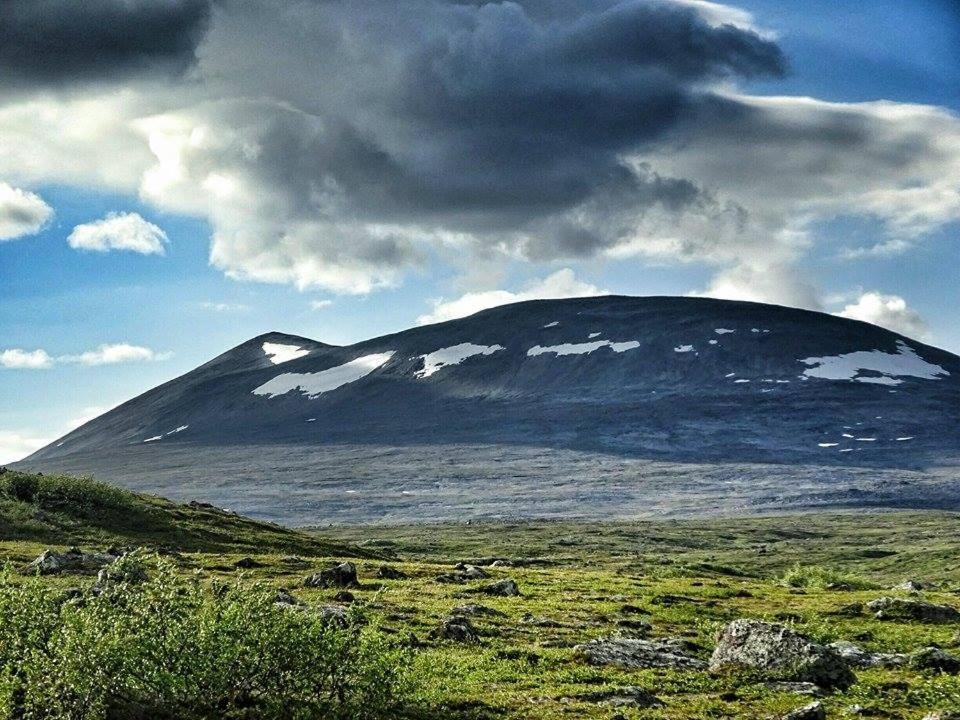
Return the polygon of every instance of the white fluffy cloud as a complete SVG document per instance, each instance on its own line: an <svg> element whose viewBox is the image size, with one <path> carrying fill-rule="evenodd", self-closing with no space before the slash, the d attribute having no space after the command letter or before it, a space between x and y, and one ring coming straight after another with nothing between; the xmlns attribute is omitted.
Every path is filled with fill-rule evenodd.
<svg viewBox="0 0 960 720"><path fill-rule="evenodd" d="M36 233L45 226L53 214L52 208L38 195L0 182L0 241L11 240Z"/></svg>
<svg viewBox="0 0 960 720"><path fill-rule="evenodd" d="M165 245L168 241L166 233L156 225L147 221L137 213L109 213L105 218L76 226L66 240L73 249L100 252L107 252L113 250L124 250L146 255L154 254L161 255L165 254Z"/></svg>
<svg viewBox="0 0 960 720"><path fill-rule="evenodd" d="M0 430L0 465L18 461L51 442L53 438L41 437L34 433Z"/></svg>
<svg viewBox="0 0 960 720"><path fill-rule="evenodd" d="M450 300L441 299L435 300L431 311L417 318L418 325L430 324L464 317L489 308L516 302L539 299L556 299L606 295L610 292L576 278L574 271L566 267L540 280L534 281L518 292L503 290L493 290L467 293L458 298Z"/></svg>
<svg viewBox="0 0 960 720"><path fill-rule="evenodd" d="M770 303L815 310L823 309L817 288L801 277L795 268L787 264L743 263L717 273L706 290L689 294L693 296L708 297L721 299Z"/></svg>
<svg viewBox="0 0 960 720"><path fill-rule="evenodd" d="M0 351L0 366L10 369L45 369L53 366L53 359L45 350L41 349L30 351L16 348Z"/></svg>
<svg viewBox="0 0 960 720"><path fill-rule="evenodd" d="M928 333L927 324L919 314L908 306L904 298L894 295L884 295L873 290L861 294L856 301L847 305L840 311L834 314L843 317L868 322L913 338L925 339Z"/></svg>
<svg viewBox="0 0 960 720"><path fill-rule="evenodd" d="M108 365L133 362L156 361L171 358L171 353L158 353L150 348L123 343L116 344L102 344L96 350L88 351L78 355L67 355L57 358L58 362L69 363L76 363L91 366Z"/></svg>
<svg viewBox="0 0 960 720"><path fill-rule="evenodd" d="M328 308L333 305L333 301L328 299L323 299L319 300L311 300L310 305L311 309L315 311L322 310Z"/></svg>

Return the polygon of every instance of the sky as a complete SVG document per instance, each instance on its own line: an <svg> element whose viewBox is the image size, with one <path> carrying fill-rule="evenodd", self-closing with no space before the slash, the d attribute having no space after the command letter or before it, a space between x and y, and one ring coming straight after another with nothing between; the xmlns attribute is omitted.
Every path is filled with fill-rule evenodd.
<svg viewBox="0 0 960 720"><path fill-rule="evenodd" d="M261 0L9 0L0 5L0 463L16 460L102 412L256 335L275 330L341 345L523 299L603 294L712 296L804 307L861 319L960 353L960 285L956 280L960 204L960 6L949 0L896 1L752 0L723 4L691 0L524 0L520 2Z"/></svg>

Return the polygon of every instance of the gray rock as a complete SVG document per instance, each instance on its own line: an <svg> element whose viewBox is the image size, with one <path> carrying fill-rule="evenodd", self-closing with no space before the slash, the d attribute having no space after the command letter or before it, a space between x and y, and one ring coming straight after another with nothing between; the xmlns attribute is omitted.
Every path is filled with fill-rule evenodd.
<svg viewBox="0 0 960 720"><path fill-rule="evenodd" d="M888 667L897 667L907 664L908 655L895 653L871 653L848 641L837 641L826 646L834 651L851 666L863 668Z"/></svg>
<svg viewBox="0 0 960 720"><path fill-rule="evenodd" d="M511 596L519 596L520 592L515 581L511 579L504 579L481 587L476 589L477 592L489 595L506 597Z"/></svg>
<svg viewBox="0 0 960 720"><path fill-rule="evenodd" d="M960 658L935 647L928 647L910 654L909 659L909 664L911 668L921 670L932 670L948 674L956 674L960 673Z"/></svg>
<svg viewBox="0 0 960 720"><path fill-rule="evenodd" d="M339 605L323 605L318 608L321 619L324 623L333 627L346 628L350 624L348 608Z"/></svg>
<svg viewBox="0 0 960 720"><path fill-rule="evenodd" d="M490 577L485 571L474 565L462 563L458 563L455 568L466 580L483 579Z"/></svg>
<svg viewBox="0 0 960 720"><path fill-rule="evenodd" d="M780 720L826 720L826 712L822 702L817 701L805 706L794 710L782 716Z"/></svg>
<svg viewBox="0 0 960 720"><path fill-rule="evenodd" d="M274 604L287 607L305 607L306 603L292 595L288 589L284 588L278 588L274 597Z"/></svg>
<svg viewBox="0 0 960 720"><path fill-rule="evenodd" d="M705 669L708 663L686 654L686 645L682 640L675 638L666 638L651 640L612 637L596 639L574 647L575 654L593 665L612 665L628 669L664 667L683 669Z"/></svg>
<svg viewBox="0 0 960 720"><path fill-rule="evenodd" d="M408 577L405 573L389 565L382 565L377 569L376 577L380 579L389 579L396 580L407 579Z"/></svg>
<svg viewBox="0 0 960 720"><path fill-rule="evenodd" d="M498 617L505 617L506 614L495 609L476 603L466 603L454 607L452 611L452 615L469 616L473 615L477 616L482 615Z"/></svg>
<svg viewBox="0 0 960 720"><path fill-rule="evenodd" d="M960 720L960 711L944 710L946 711L935 711L924 716L923 720Z"/></svg>
<svg viewBox="0 0 960 720"><path fill-rule="evenodd" d="M901 590L911 592L918 592L924 589L924 585L918 581L911 579L909 579L893 588L895 590Z"/></svg>
<svg viewBox="0 0 960 720"><path fill-rule="evenodd" d="M78 573L92 573L98 571L116 560L116 556L104 553L85 552L78 548L72 547L62 553L51 550L47 550L24 568L24 573L46 575L71 572Z"/></svg>
<svg viewBox="0 0 960 720"><path fill-rule="evenodd" d="M313 574L304 579L303 585L307 587L329 588L334 587L348 587L358 585L357 571L355 565L350 562L345 562Z"/></svg>
<svg viewBox="0 0 960 720"><path fill-rule="evenodd" d="M960 611L950 606L930 603L922 600L887 597L882 597L867 603L867 608L876 614L877 619L886 620L912 620L929 623L948 623L960 621Z"/></svg>
<svg viewBox="0 0 960 720"><path fill-rule="evenodd" d="M452 615L444 620L436 627L429 632L428 637L435 640L446 640L466 644L475 644L479 642L479 636L476 630L468 618L462 616Z"/></svg>
<svg viewBox="0 0 960 720"><path fill-rule="evenodd" d="M520 621L525 624L537 627L559 628L563 626L563 624L551 618L547 617L533 615L532 613L526 613L521 617Z"/></svg>
<svg viewBox="0 0 960 720"><path fill-rule="evenodd" d="M826 688L845 688L855 682L856 678L843 660L834 650L816 643L785 626L752 619L740 619L729 623L722 632L710 661L710 670L720 671L730 668L750 668L782 679L811 682Z"/></svg>

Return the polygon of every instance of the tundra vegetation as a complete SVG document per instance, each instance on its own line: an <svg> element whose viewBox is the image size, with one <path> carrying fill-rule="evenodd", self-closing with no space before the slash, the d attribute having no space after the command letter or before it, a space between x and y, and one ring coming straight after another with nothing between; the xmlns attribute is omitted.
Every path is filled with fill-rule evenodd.
<svg viewBox="0 0 960 720"><path fill-rule="evenodd" d="M181 504L127 492L92 480L5 471L0 483L0 717L132 720L136 718L655 718L950 718L960 702L960 515L940 512L834 513L729 520L586 523L570 521L476 522L466 525L334 527L297 531L247 519L205 504Z"/></svg>

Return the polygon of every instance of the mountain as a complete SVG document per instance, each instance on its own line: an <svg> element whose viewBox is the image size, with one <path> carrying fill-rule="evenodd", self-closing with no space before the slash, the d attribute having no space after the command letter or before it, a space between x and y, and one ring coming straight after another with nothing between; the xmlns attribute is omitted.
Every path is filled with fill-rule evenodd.
<svg viewBox="0 0 960 720"><path fill-rule="evenodd" d="M342 347L275 332L259 336L85 424L19 463L31 469L92 473L134 488L180 498L202 497L254 515L289 522L431 519L472 516L696 513L820 506L922 505L950 506L960 498L951 479L960 447L960 357L872 325L814 312L768 305L697 298L608 297L518 303Z"/></svg>

